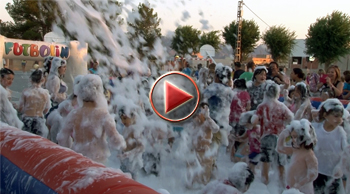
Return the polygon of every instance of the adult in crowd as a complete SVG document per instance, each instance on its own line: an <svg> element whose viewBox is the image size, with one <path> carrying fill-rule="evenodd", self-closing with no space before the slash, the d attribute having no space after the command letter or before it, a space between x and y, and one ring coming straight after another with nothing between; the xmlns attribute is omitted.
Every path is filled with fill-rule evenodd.
<svg viewBox="0 0 350 194"><path fill-rule="evenodd" d="M253 83L248 87L248 91L251 98L251 110L256 110L257 106L263 101L266 83L266 76L268 72L267 68L264 66L257 66L254 71L253 78L252 76L252 81Z"/></svg>
<svg viewBox="0 0 350 194"><path fill-rule="evenodd" d="M281 84L285 84L284 80L284 76L280 73L279 68L279 67L278 63L273 61L269 65L269 70L270 68L271 72L270 71L267 77L267 79L272 80L276 83L280 85Z"/></svg>
<svg viewBox="0 0 350 194"><path fill-rule="evenodd" d="M7 123L5 124L21 129L23 126L23 124L20 120L17 115L17 112L13 107L7 96L7 92L5 88L1 85L0 86L0 126L3 126L3 123Z"/></svg>
<svg viewBox="0 0 350 194"><path fill-rule="evenodd" d="M300 82L304 82L305 76L304 71L303 73L302 69L298 68L293 68L292 73L291 71L290 78L292 79L293 83L293 85L295 85Z"/></svg>
<svg viewBox="0 0 350 194"><path fill-rule="evenodd" d="M48 76L47 75L46 87L49 91L49 95L50 94L53 107L57 108L58 104L65 100L66 98L68 88L66 84L62 79L65 73L67 64L65 60L64 60L60 58L56 57L52 59L51 64L50 72Z"/></svg>
<svg viewBox="0 0 350 194"><path fill-rule="evenodd" d="M197 69L194 73L193 71L193 76L196 77L197 81L199 78L199 72L202 67L202 65L200 62L197 66Z"/></svg>
<svg viewBox="0 0 350 194"><path fill-rule="evenodd" d="M185 63L185 68L182 69L182 72L189 76L190 76L192 71L191 71L189 62L187 61L183 62Z"/></svg>
<svg viewBox="0 0 350 194"><path fill-rule="evenodd" d="M320 89L322 90L326 88L329 88L334 91L335 97L339 99L342 99L343 89L344 84L341 80L341 75L339 67L335 65L332 65L328 68L327 73L326 83L320 82L318 85L318 89Z"/></svg>
<svg viewBox="0 0 350 194"><path fill-rule="evenodd" d="M41 85L45 82L42 70L36 70L30 75L31 82L31 86L23 91L21 96L18 110L22 113L22 120L24 124L23 130L27 131L40 136L47 138L48 132L45 122L44 115L48 112L51 107L49 92L45 89L41 88Z"/></svg>
<svg viewBox="0 0 350 194"><path fill-rule="evenodd" d="M239 76L239 79L245 79L247 81L251 81L253 76L253 73L255 69L255 63L253 61L249 61L251 62L248 62L246 66L247 66L247 71L243 73Z"/></svg>
<svg viewBox="0 0 350 194"><path fill-rule="evenodd" d="M6 68L2 68L0 71L1 77L1 85L7 92L7 97L11 102L12 92L12 91L8 88L12 85L15 74L14 73L11 69Z"/></svg>
<svg viewBox="0 0 350 194"><path fill-rule="evenodd" d="M235 62L234 65L235 72L234 73L233 80L238 79L245 71L243 69L243 65L239 62Z"/></svg>

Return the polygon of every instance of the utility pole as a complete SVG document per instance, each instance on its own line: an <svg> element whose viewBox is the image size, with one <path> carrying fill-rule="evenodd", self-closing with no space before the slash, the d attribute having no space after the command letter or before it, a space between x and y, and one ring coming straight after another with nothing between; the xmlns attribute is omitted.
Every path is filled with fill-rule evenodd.
<svg viewBox="0 0 350 194"><path fill-rule="evenodd" d="M243 12L243 0L239 1L238 1L237 18L237 37L235 55L235 62L241 62L241 55L242 57L241 48L241 36L242 24L243 18L242 20Z"/></svg>

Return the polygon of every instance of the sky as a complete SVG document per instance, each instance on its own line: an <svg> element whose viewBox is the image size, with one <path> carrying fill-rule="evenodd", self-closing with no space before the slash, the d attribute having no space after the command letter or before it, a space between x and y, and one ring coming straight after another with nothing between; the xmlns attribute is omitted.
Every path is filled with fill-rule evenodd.
<svg viewBox="0 0 350 194"><path fill-rule="evenodd" d="M305 39L308 28L311 24L316 22L317 18L323 17L331 13L336 9L350 15L350 0L331 0L333 1L318 0L244 0L243 13L243 18L248 20L252 19L256 21L262 33L268 30L269 26L282 25L293 31L295 31L298 39ZM238 0L218 0L214 1L204 0L150 0L151 5L157 13L162 22L161 23L162 35L172 34L179 25L191 25L196 28L205 32L216 30L222 31L224 27L230 24L233 20L237 20L237 12ZM5 8L7 2L14 2L11 0L0 0L0 19L4 21L12 21ZM136 4L145 1L133 0L127 0ZM202 21L207 22L207 25L203 25ZM258 15L263 21L259 20ZM252 11L256 14L255 16Z"/></svg>

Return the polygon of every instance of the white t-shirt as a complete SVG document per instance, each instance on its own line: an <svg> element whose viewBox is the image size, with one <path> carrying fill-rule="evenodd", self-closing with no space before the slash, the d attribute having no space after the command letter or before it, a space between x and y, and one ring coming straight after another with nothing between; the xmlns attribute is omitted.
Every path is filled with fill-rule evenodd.
<svg viewBox="0 0 350 194"><path fill-rule="evenodd" d="M323 126L324 122L319 123L312 123L313 127L314 126L317 138L317 142L315 147L314 152L318 160L318 173L329 176L333 176L335 167L339 164L343 152L347 145L346 134L344 130L341 126L336 127L333 131L329 132L326 131Z"/></svg>

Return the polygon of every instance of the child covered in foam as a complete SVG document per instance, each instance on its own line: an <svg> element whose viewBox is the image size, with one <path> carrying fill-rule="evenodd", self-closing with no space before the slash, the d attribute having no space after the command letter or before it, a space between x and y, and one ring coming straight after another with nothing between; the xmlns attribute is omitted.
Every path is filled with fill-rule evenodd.
<svg viewBox="0 0 350 194"><path fill-rule="evenodd" d="M198 115L196 116L191 124L186 126L186 129L190 134L192 145L190 145L192 151L193 150L196 157L193 161L187 161L188 179L188 183L190 187L194 182L206 185L209 181L211 179L214 160L213 154L209 152L211 152L211 148L213 133L217 133L219 130L219 126L210 118L209 113L209 109L207 104L203 103L200 108Z"/></svg>
<svg viewBox="0 0 350 194"><path fill-rule="evenodd" d="M143 166L142 156L145 149L145 145L143 133L144 127L141 122L137 122L140 118L136 110L132 108L128 109L125 107L119 108L119 116L124 126L123 131L121 132L126 142L126 147L122 151L122 153L118 156L121 161L120 169L124 172L130 173L135 180L137 178L138 172Z"/></svg>
<svg viewBox="0 0 350 194"><path fill-rule="evenodd" d="M234 165L229 171L228 179L224 180L216 180L211 182L203 189L201 193L206 194L241 194L247 191L249 188L254 179L254 174L251 172L246 163L240 162L239 162L235 164Z"/></svg>
<svg viewBox="0 0 350 194"><path fill-rule="evenodd" d="M278 138L277 151L284 154L291 155L291 160L289 166L287 170L287 189L292 188L298 189L305 194L314 194L313 181L317 178L318 172L318 162L316 157L313 151L313 149L317 142L314 128L308 120L303 119L301 120L296 120L292 121L290 125L288 125L286 129L282 131ZM286 138L292 137L292 147L286 146Z"/></svg>
<svg viewBox="0 0 350 194"><path fill-rule="evenodd" d="M57 136L58 143L63 146L70 148L78 153L80 153L93 160L104 164L110 155L110 151L108 146L117 150L120 150L126 147L125 139L117 132L114 119L108 112L107 103L105 97L104 99L102 82L101 78L96 75L90 74L83 77L78 85L77 91L78 97L82 102L82 106L70 112L62 129ZM72 143L69 136L72 136L74 142Z"/></svg>

